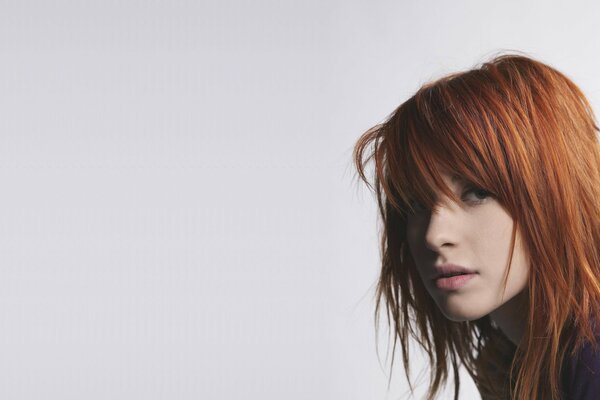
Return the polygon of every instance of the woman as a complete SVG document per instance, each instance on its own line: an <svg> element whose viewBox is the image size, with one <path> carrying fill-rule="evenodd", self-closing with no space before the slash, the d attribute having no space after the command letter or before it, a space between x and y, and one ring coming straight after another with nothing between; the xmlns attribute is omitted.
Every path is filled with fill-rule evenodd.
<svg viewBox="0 0 600 400"><path fill-rule="evenodd" d="M463 365L476 383L483 399L600 399L600 336L594 321L600 313L600 149L596 119L586 98L575 84L556 69L521 54L503 54L471 70L451 74L421 87L416 93L397 108L386 121L365 132L355 145L354 159L360 178L376 192L382 224L381 243L382 267L376 295L376 322L383 304L392 329L394 350L399 339L405 371L410 386L408 347L410 336L428 353L431 369L428 399L433 399L447 379L449 359L455 382L455 400L459 392L459 366ZM374 162L374 186L366 176L366 166Z"/></svg>

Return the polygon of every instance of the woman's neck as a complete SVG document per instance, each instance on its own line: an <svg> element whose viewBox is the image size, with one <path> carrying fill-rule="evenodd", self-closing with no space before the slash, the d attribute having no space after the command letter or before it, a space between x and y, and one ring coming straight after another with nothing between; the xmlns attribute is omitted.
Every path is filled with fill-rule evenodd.
<svg viewBox="0 0 600 400"><path fill-rule="evenodd" d="M525 289L498 308L490 313L491 320L496 324L503 333L515 346L519 347L524 334L527 322L528 291Z"/></svg>

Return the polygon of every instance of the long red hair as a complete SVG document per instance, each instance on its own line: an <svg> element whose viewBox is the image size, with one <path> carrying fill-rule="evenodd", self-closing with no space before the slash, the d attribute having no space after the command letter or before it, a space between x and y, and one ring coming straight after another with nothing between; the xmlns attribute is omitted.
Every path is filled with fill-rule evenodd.
<svg viewBox="0 0 600 400"><path fill-rule="evenodd" d="M413 338L428 354L431 370L428 398L432 400L447 380L450 362L455 383L455 400L459 392L459 368L462 364L474 380L484 399L559 399L561 368L567 358L575 355L587 341L597 348L594 320L600 313L600 150L597 123L590 104L576 84L560 72L546 64L521 54L500 54L470 70L447 75L424 85L383 122L365 132L354 146L353 160L359 176L376 194L381 222L381 271L376 292L375 320L377 324L384 305L393 340L392 358L399 340L405 373L412 391L409 370L409 338ZM526 330L519 348L513 345L491 321L489 315L474 321L454 322L443 316L420 280L406 242L406 218L414 199L431 208L435 202L434 193L438 188L453 200L459 201L441 178L438 166L463 177L467 182L491 192L514 219L513 242L518 228L531 260L528 287L529 301ZM367 165L374 163L373 185L367 177Z"/></svg>

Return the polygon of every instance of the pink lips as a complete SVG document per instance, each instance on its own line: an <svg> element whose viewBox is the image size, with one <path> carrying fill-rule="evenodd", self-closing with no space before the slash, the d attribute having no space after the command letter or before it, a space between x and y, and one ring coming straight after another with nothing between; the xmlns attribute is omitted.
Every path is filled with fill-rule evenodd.
<svg viewBox="0 0 600 400"><path fill-rule="evenodd" d="M448 277L441 277L436 279L435 282L436 286L440 289L447 290L454 290L458 289L462 287L476 275L475 273L471 273L467 274L459 275Z"/></svg>
<svg viewBox="0 0 600 400"><path fill-rule="evenodd" d="M437 279L439 277L443 275L447 275L459 273L474 273L478 272L462 266L455 264L448 263L444 264L435 266L436 273L433 279Z"/></svg>

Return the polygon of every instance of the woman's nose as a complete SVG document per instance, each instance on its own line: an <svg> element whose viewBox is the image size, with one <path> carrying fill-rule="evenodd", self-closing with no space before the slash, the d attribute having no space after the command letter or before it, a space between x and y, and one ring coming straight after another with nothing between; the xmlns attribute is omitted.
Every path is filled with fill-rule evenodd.
<svg viewBox="0 0 600 400"><path fill-rule="evenodd" d="M454 245L456 243L459 229L459 225L457 208L449 202L442 204L436 204L431 213L429 219L425 234L425 243L432 251L437 251L444 246Z"/></svg>

